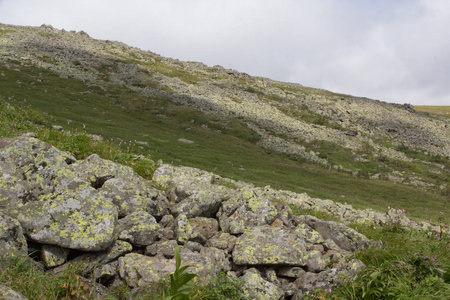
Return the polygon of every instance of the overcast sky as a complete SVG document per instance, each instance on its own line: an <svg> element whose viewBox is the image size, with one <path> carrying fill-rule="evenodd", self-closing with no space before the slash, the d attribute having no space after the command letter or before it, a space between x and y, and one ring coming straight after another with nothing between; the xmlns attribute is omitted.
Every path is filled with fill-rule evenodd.
<svg viewBox="0 0 450 300"><path fill-rule="evenodd" d="M342 93L399 103L410 103L416 105L450 105L450 0L234 0L8 0L0 0L0 23L39 26L45 23L60 29L86 31L92 38L116 40L165 56L187 61L200 61L210 66L220 65L253 75L291 82Z"/></svg>

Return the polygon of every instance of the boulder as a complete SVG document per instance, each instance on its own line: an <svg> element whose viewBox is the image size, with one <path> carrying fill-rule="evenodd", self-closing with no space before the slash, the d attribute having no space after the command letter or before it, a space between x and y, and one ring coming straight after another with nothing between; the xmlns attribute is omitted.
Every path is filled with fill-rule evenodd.
<svg viewBox="0 0 450 300"><path fill-rule="evenodd" d="M69 252L69 250L56 246L47 245L43 245L41 249L41 259L44 263L47 268L52 268L61 265L66 262Z"/></svg>
<svg viewBox="0 0 450 300"><path fill-rule="evenodd" d="M119 217L120 218L124 217L134 212L141 211L145 211L156 217L161 217L167 214L167 202L159 190L151 187L148 184L143 178L118 177L107 180L99 190L99 193L107 198L111 198L114 204L118 207Z"/></svg>
<svg viewBox="0 0 450 300"><path fill-rule="evenodd" d="M157 256L151 257L135 253L131 253L119 258L119 264L118 268L120 276L130 287L144 287L159 282L175 271L175 259L167 259L161 256ZM204 252L202 253L196 253L184 248L180 249L181 262L181 266L187 265L191 266L187 270L188 273L197 274L202 280L206 281L226 270L227 266L216 263L219 261L225 261L225 258L210 257L211 253ZM213 250L214 255L218 253Z"/></svg>
<svg viewBox="0 0 450 300"><path fill-rule="evenodd" d="M127 177L128 181L134 180L138 180L141 178L130 167L124 166L114 162L100 158L97 154L93 154L83 160L78 161L70 165L67 169L73 173L78 178L85 181L90 183L92 187L97 188L95 189L101 188L106 181L112 178L121 177Z"/></svg>
<svg viewBox="0 0 450 300"><path fill-rule="evenodd" d="M245 271L245 273L242 277L245 283L244 288L244 293L249 299L262 300L278 300L284 298L284 292L276 285L262 278L261 274L254 267Z"/></svg>
<svg viewBox="0 0 450 300"><path fill-rule="evenodd" d="M18 292L13 290L10 288L4 285L0 284L0 297L1 299L10 300L29 300L25 296Z"/></svg>
<svg viewBox="0 0 450 300"><path fill-rule="evenodd" d="M28 247L21 225L18 221L6 215L0 214L0 259L5 260L19 256L26 256Z"/></svg>
<svg viewBox="0 0 450 300"><path fill-rule="evenodd" d="M309 223L311 227L319 233L325 239L332 239L341 249L349 251L354 251L360 249L368 248L371 242L363 235L359 233L355 230L349 227L344 224L331 221L314 221Z"/></svg>
<svg viewBox="0 0 450 300"><path fill-rule="evenodd" d="M41 243L59 246L63 248L74 249L85 251L98 251L105 250L114 242L115 238L118 217L117 208L110 199L104 198L93 188L82 185L73 189L68 189L61 193L54 193L41 197L41 201L33 201L25 204L19 208L19 212L18 219L24 229L26 236L32 240Z"/></svg>
<svg viewBox="0 0 450 300"><path fill-rule="evenodd" d="M125 241L120 240L116 240L107 250L105 255L102 259L100 263L102 264L106 264L117 259L117 258L129 253L133 250L133 248L131 244Z"/></svg>
<svg viewBox="0 0 450 300"><path fill-rule="evenodd" d="M308 261L311 259L317 260L320 254L317 250L307 250L307 245L305 241L299 237L294 231L277 227L272 227L268 225L264 225L247 229L237 240L232 255L234 263L238 265L261 266L306 266Z"/></svg>
<svg viewBox="0 0 450 300"><path fill-rule="evenodd" d="M189 223L194 233L200 234L206 238L207 239L209 239L217 233L218 233L219 228L217 220L212 218L198 217L194 218L192 218L188 220Z"/></svg>
<svg viewBox="0 0 450 300"><path fill-rule="evenodd" d="M211 184L217 175L209 172L194 168L188 167L178 167L166 164L165 164L156 169L152 179L159 184L171 187L175 187L177 185L200 185Z"/></svg>
<svg viewBox="0 0 450 300"><path fill-rule="evenodd" d="M205 185L201 186L195 186L195 191L190 191L191 195L175 205L171 208L171 212L174 216L178 216L180 214L185 214L188 218L201 217L211 217L215 216L221 205L222 201L228 197L227 189L225 187L210 185Z"/></svg>
<svg viewBox="0 0 450 300"><path fill-rule="evenodd" d="M36 201L42 195L53 192L54 186L53 180L61 170L75 161L74 157L66 152L60 151L46 143L27 135L23 135L15 138L0 138L0 169L2 176L0 176L0 210L13 217L17 217L18 212L18 208L28 201Z"/></svg>
<svg viewBox="0 0 450 300"><path fill-rule="evenodd" d="M118 225L119 240L127 241L133 245L140 246L145 246L149 245L153 243L158 239L160 239L162 234L162 230L161 226L157 223L155 218L147 212L142 211L138 211L131 214L124 218L119 220Z"/></svg>
<svg viewBox="0 0 450 300"><path fill-rule="evenodd" d="M260 225L271 224L275 220L278 213L274 205L266 198L260 197L250 188L243 188L239 193L235 199L224 202L217 215L221 229L225 232L233 234L242 234L246 228Z"/></svg>

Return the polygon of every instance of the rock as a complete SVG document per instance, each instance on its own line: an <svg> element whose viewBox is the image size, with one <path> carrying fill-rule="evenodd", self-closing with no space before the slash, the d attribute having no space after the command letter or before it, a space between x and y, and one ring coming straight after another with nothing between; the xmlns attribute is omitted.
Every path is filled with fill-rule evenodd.
<svg viewBox="0 0 450 300"><path fill-rule="evenodd" d="M47 268L52 268L61 265L66 262L69 252L69 250L57 246L43 245L41 251L41 259L44 263Z"/></svg>
<svg viewBox="0 0 450 300"><path fill-rule="evenodd" d="M155 170L152 180L162 185L173 187L177 185L182 185L186 186L193 185L198 185L211 184L212 180L215 176L214 174L209 172L194 168L186 167L177 167L170 165L165 164Z"/></svg>
<svg viewBox="0 0 450 300"><path fill-rule="evenodd" d="M217 232L218 234L219 226L217 220L212 218L196 217L197 218L192 218L188 220L193 232L199 234L200 234L207 239L209 239L215 235Z"/></svg>
<svg viewBox="0 0 450 300"><path fill-rule="evenodd" d="M136 211L145 211L156 217L161 217L167 214L167 203L161 193L161 192L148 186L147 182L141 178L118 177L107 180L98 192L107 198L111 198L114 204L118 207L119 217L124 217Z"/></svg>
<svg viewBox="0 0 450 300"><path fill-rule="evenodd" d="M354 251L360 249L368 248L370 244L370 240L363 235L359 233L355 230L341 223L330 221L317 221L310 223L311 227L315 229L325 239L331 239L342 249L350 251Z"/></svg>
<svg viewBox="0 0 450 300"><path fill-rule="evenodd" d="M307 242L313 244L322 243L325 241L324 240L320 234L309 226L305 224L299 224L295 230L296 234L302 239L303 239Z"/></svg>
<svg viewBox="0 0 450 300"><path fill-rule="evenodd" d="M175 257L175 251L177 244L178 243L174 240L170 240L166 241L159 241L151 245L147 246L145 251L145 255L153 256L160 255L164 256L166 259L170 259Z"/></svg>
<svg viewBox="0 0 450 300"><path fill-rule="evenodd" d="M52 129L57 131L61 131L59 132L63 131L63 127L59 125L52 125Z"/></svg>
<svg viewBox="0 0 450 300"><path fill-rule="evenodd" d="M107 264L101 266L95 269L93 273L93 278L96 280L100 280L100 282L104 283L114 278L118 274L117 270L118 266L118 261L114 261L114 262Z"/></svg>
<svg viewBox="0 0 450 300"><path fill-rule="evenodd" d="M46 143L27 135L23 135L13 138L0 138L0 170L3 176L0 176L0 210L13 217L17 217L19 207L29 201L33 201L38 200L40 196L54 191L54 179L60 170L72 163L76 160L73 156L65 152L60 151Z"/></svg>
<svg viewBox="0 0 450 300"><path fill-rule="evenodd" d="M27 256L27 243L23 233L22 227L18 221L8 216L4 215L0 212L0 260L8 260L20 256Z"/></svg>
<svg viewBox="0 0 450 300"><path fill-rule="evenodd" d="M185 144L195 144L195 142L187 139L180 138L179 137L178 142Z"/></svg>
<svg viewBox="0 0 450 300"><path fill-rule="evenodd" d="M29 300L25 296L20 293L15 291L4 285L0 284L0 298L6 300Z"/></svg>
<svg viewBox="0 0 450 300"><path fill-rule="evenodd" d="M132 245L126 241L116 240L113 245L109 248L100 263L102 264L106 264L117 259L119 257L131 252L133 249Z"/></svg>
<svg viewBox="0 0 450 300"><path fill-rule="evenodd" d="M260 266L264 265L275 266L305 266L308 259L316 255L320 255L317 250L308 251L304 240L300 239L293 231L286 229L281 229L277 227L272 227L268 225L256 226L258 227L249 228L238 238L232 254L234 263L240 265Z"/></svg>
<svg viewBox="0 0 450 300"><path fill-rule="evenodd" d="M228 232L232 234L240 234L244 232L245 228L268 224L272 224L275 219L276 219L277 211L274 205L267 199L263 197L260 197L251 189L246 188L241 190L236 200L231 200L224 202L222 208L218 211L219 225L224 232Z"/></svg>
<svg viewBox="0 0 450 300"><path fill-rule="evenodd" d="M166 259L160 256L150 257L135 253L130 253L119 259L119 264L118 268L120 276L131 287L142 287L159 282L175 271L175 259ZM196 274L203 280L208 280L223 271L222 266L213 264L217 261L204 254L192 252L189 250L183 248L180 250L181 262L181 266L190 265L186 272Z"/></svg>
<svg viewBox="0 0 450 300"><path fill-rule="evenodd" d="M303 268L299 267L282 267L278 269L278 271L277 275L279 276L292 278L296 278L300 277L305 274L305 270Z"/></svg>
<svg viewBox="0 0 450 300"><path fill-rule="evenodd" d="M70 165L67 169L73 172L76 176L76 177L88 182L92 185L91 186L97 189L101 188L106 181L112 178L121 177L126 177L128 181L135 180L139 180L140 178L130 167L124 166L114 162L100 158L97 154L93 154L88 157L84 160L78 161Z"/></svg>
<svg viewBox="0 0 450 300"><path fill-rule="evenodd" d="M207 246L214 247L220 249L227 250L227 252L231 252L233 250L236 243L237 237L234 236L227 233L221 232L219 232L209 239L206 245Z"/></svg>
<svg viewBox="0 0 450 300"><path fill-rule="evenodd" d="M259 272L256 269L252 268L247 270L242 278L245 282L244 289L244 293L249 299L262 300L278 300L284 298L284 292L274 284L270 282L263 279Z"/></svg>
<svg viewBox="0 0 450 300"><path fill-rule="evenodd" d="M153 216L143 211L138 211L131 214L124 218L119 220L118 225L119 240L127 241L132 244L138 246L145 246L150 245L162 237L162 229Z"/></svg>
<svg viewBox="0 0 450 300"><path fill-rule="evenodd" d="M79 188L69 189L60 194L56 192L41 198L41 201L36 201L28 202L19 209L19 214L18 219L25 231L26 236L32 240L41 243L59 246L63 248L74 249L86 251L99 251L106 250L114 241L117 228L117 221L118 215L116 206L110 200L100 196L94 188L83 186Z"/></svg>
<svg viewBox="0 0 450 300"><path fill-rule="evenodd" d="M219 209L223 200L230 198L231 192L226 187L209 184L203 185L183 186L182 194L188 196L182 200L171 208L171 213L176 216L180 214L185 214L188 218L201 217L214 217ZM178 190L177 194L179 198L181 193Z"/></svg>

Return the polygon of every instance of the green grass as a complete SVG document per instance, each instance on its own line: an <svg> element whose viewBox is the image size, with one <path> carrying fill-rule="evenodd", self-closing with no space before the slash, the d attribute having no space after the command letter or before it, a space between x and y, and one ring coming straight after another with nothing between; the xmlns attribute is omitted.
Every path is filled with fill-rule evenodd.
<svg viewBox="0 0 450 300"><path fill-rule="evenodd" d="M450 208L447 204L447 197L434 192L397 184L388 181L368 180L332 170L318 165L268 151L254 143L259 137L245 125L245 120L234 119L226 121L174 103L169 98L159 97L147 98L125 87L105 86L106 90L74 79L64 79L46 70L19 66L20 72L0 66L0 71L6 75L0 82L1 95L11 103L20 106L30 105L34 109L47 113L51 118L49 123L62 125L65 130L75 133L101 134L109 143L107 147L119 147L126 153L133 150L156 161L161 158L165 163L195 167L214 172L224 177L251 182L258 186L270 185L274 188L308 193L312 196L350 204L357 208L372 208L384 212L388 206L405 209L410 217L426 220L439 218L441 211L446 215L446 219L450 224ZM326 154L341 153L342 160L348 159L345 149L341 148L340 152L328 145L320 145L319 152ZM78 151L74 149L64 148L68 141L62 140L54 145L64 149ZM179 137L196 142L190 145L178 142ZM136 144L134 140L148 143L148 146ZM147 178L152 174L148 171Z"/></svg>
<svg viewBox="0 0 450 300"><path fill-rule="evenodd" d="M425 233L398 229L394 230L388 226L384 227L367 225L358 225L354 228L371 239L383 241L383 248L373 248L357 253L355 256L368 266L360 273L355 281L346 284L328 295L327 299L447 299L450 294L450 242L449 235L445 233L439 237L435 234L426 235Z"/></svg>
<svg viewBox="0 0 450 300"><path fill-rule="evenodd" d="M414 231L395 222L401 215L382 226L370 224L351 224L353 228L370 239L383 242L383 247L374 247L357 252L350 258L356 258L362 261L367 267L358 274L356 279L330 291L317 290L315 299L437 299L447 299L450 294L450 236L447 228L442 227L441 233ZM291 209L294 215L309 214L325 220L337 221L333 217L325 213L319 213L312 211L302 211L292 205Z"/></svg>
<svg viewBox="0 0 450 300"><path fill-rule="evenodd" d="M246 133L244 124L236 124L226 133L204 128L200 124L208 124L213 128L218 121L179 106L172 106L163 99L154 100L161 105L150 109L166 114L165 118L154 117L149 126L143 116L138 114L133 118L127 118L127 114L119 114L124 109L117 105L109 105L107 114L121 116L120 125L116 124L109 129L126 134L134 127L138 133L148 132L148 140L156 143L142 149L134 141L120 144L115 140L106 142L93 142L84 132L81 124L86 124L86 131L103 135L102 123L93 116L92 111L83 107L70 108L91 112L78 121L68 113L73 122L67 127L75 134L71 136L50 129L50 125L64 119L45 114L29 108L30 100L24 103L23 98L31 95L17 93L11 99L0 98L0 136L11 136L30 131L36 132L39 138L72 153L81 159L93 153L99 153L102 157L132 166L149 179L154 169L154 163L149 157L137 160L135 154L152 154L151 158L173 159L177 164L190 165L212 170L224 176L254 182L260 185L270 184L274 187L298 191L306 191L312 195L324 198L338 197L341 202L347 201L359 208L374 207L384 211L388 205L406 209L410 215L425 219L438 219L446 198L413 188L388 182L359 179L344 173L336 173L309 163L300 162L268 152L249 141L245 142L245 137L251 139L251 130ZM331 299L390 299L444 299L449 292L450 275L439 270L450 270L450 254L447 235L440 236L440 240L434 235L405 231L396 226L376 227L365 225L354 225L355 229L372 239L383 241L384 248L367 250L356 254L367 266L355 282L347 284L325 296ZM22 293L30 299L57 299L68 298L70 294L89 299L93 286L81 280L79 271L75 265L56 277L45 274L28 259L19 259L0 268L0 282ZM229 278L220 276L205 286L199 285L194 291L200 299L226 299L227 293L234 293L236 299L241 293L232 288L240 285ZM56 97L46 92L47 101L53 101L53 108L46 106L50 111L58 112L73 99L73 91L69 85L81 83L50 77L56 83L60 82L61 88L55 88ZM125 287L114 289L108 299L156 299L164 284L135 292ZM103 90L93 87L82 101L102 104ZM326 215L310 211L297 211L293 208L295 214L311 214L323 219L333 219ZM195 145L177 144L176 137L195 140ZM151 126L154 130L140 131L142 127ZM41 106L47 103L36 94ZM246 170L239 170L241 163ZM153 146L160 151L151 151ZM244 136L235 137L238 132ZM186 131L186 125L192 129ZM169 141L166 146L164 139Z"/></svg>
<svg viewBox="0 0 450 300"><path fill-rule="evenodd" d="M416 111L428 113L428 114L437 116L438 117L445 120L450 120L450 106L414 106L414 108Z"/></svg>

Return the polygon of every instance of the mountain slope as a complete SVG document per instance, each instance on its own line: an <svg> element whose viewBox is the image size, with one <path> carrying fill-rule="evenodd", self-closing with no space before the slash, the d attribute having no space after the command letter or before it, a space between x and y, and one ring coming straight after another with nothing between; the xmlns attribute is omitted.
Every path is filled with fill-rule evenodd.
<svg viewBox="0 0 450 300"><path fill-rule="evenodd" d="M117 141L124 140L130 148L142 147L156 158L217 171L223 175L300 191L307 191L317 196L351 202L356 205L382 207L394 198L406 203L412 200L418 212L427 208L431 204L420 199L436 199L440 210L447 210L445 203L449 184L450 131L448 122L417 112L409 105L398 105L310 88L298 84L277 82L266 78L254 77L218 66L209 67L201 63L180 61L167 58L117 42L93 40L86 33L60 31L49 26L23 27L1 24L0 29L0 87L2 96L15 101L23 101L54 116L56 124L63 125L66 130L86 130ZM392 185L388 181L404 183L414 187Z"/></svg>

